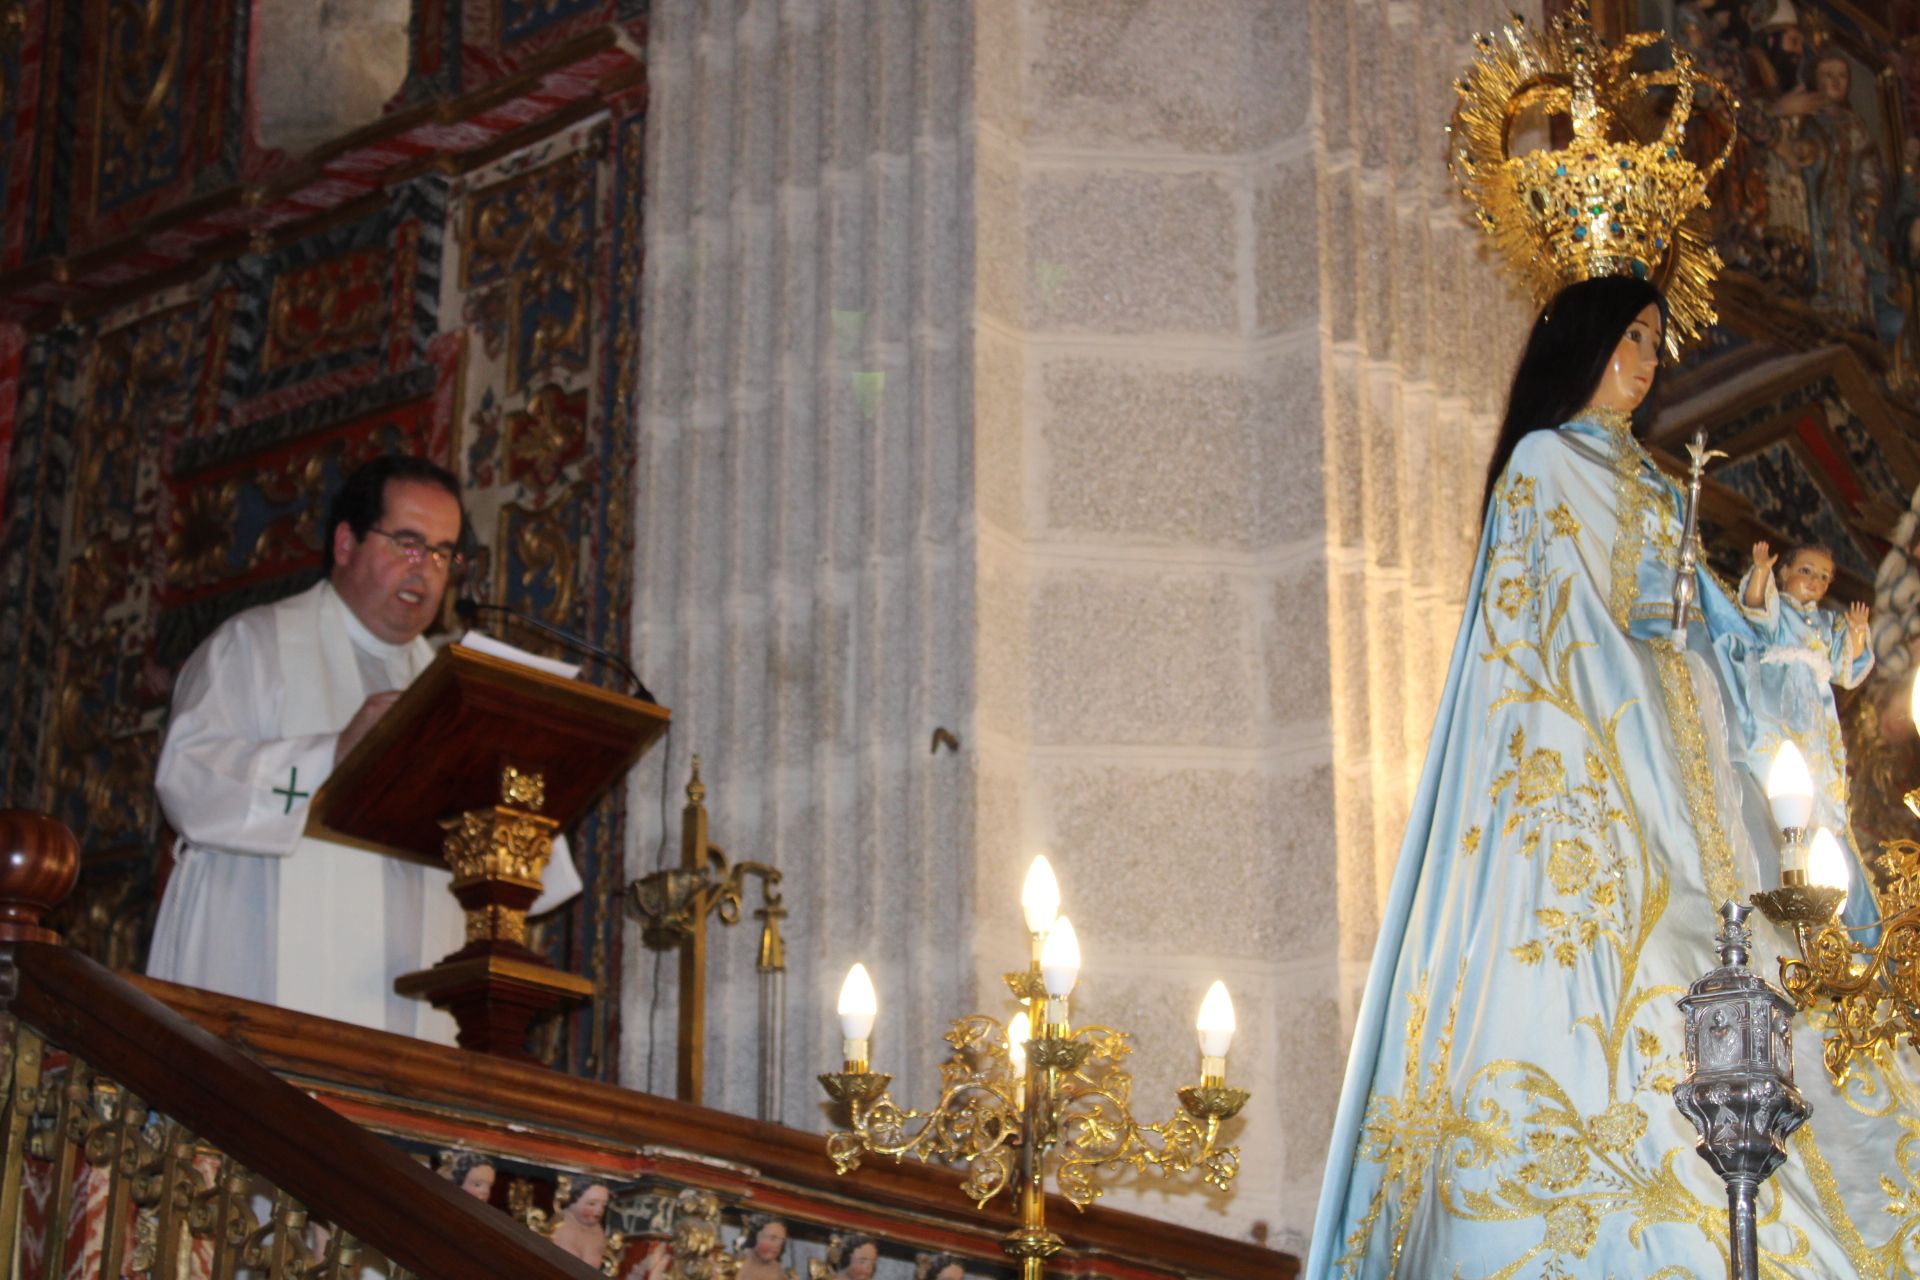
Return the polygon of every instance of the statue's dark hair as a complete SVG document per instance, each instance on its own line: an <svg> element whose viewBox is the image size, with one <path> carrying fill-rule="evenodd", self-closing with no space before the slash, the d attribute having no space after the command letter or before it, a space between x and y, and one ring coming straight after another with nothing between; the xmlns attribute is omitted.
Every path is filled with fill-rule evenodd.
<svg viewBox="0 0 1920 1280"><path fill-rule="evenodd" d="M334 565L333 534L340 524L346 522L357 541L364 541L368 532L384 517L386 488L389 481L421 483L439 487L459 501L463 498L459 482L451 472L429 460L403 455L387 455L369 461L354 470L331 500L322 540L324 565L323 576L329 576ZM461 546L468 543L468 526L462 502Z"/></svg>
<svg viewBox="0 0 1920 1280"><path fill-rule="evenodd" d="M951 1253L937 1253L921 1257L916 1272L916 1280L936 1280L943 1271L953 1266L961 1266L964 1275L965 1265L963 1258Z"/></svg>
<svg viewBox="0 0 1920 1280"><path fill-rule="evenodd" d="M750 1250L756 1245L760 1232L769 1225L778 1222L784 1226L784 1220L776 1215L762 1212L754 1212L744 1216L744 1245Z"/></svg>
<svg viewBox="0 0 1920 1280"><path fill-rule="evenodd" d="M1808 553L1816 553L1824 555L1837 566L1838 558L1831 547L1825 544L1816 542L1807 542L1792 545L1785 550L1778 559L1776 571L1782 571L1792 565L1798 556Z"/></svg>
<svg viewBox="0 0 1920 1280"><path fill-rule="evenodd" d="M850 1263L853 1253L863 1246L872 1245L878 1250L879 1242L873 1237L860 1234L850 1234L838 1239L834 1246L837 1260L834 1265L844 1268Z"/></svg>
<svg viewBox="0 0 1920 1280"><path fill-rule="evenodd" d="M445 1166L447 1175L456 1186L462 1185L468 1174L478 1167L485 1166L499 1170L495 1157L487 1153L470 1151L460 1151L452 1154Z"/></svg>
<svg viewBox="0 0 1920 1280"><path fill-rule="evenodd" d="M1488 468L1485 492L1487 500L1521 438L1535 431L1550 430L1574 418L1591 399L1624 332L1649 303L1659 307L1664 331L1668 316L1664 298L1650 282L1629 276L1605 276L1577 282L1562 289L1537 315L1511 385L1505 415ZM1635 433L1639 434L1651 418L1652 391L1633 416Z"/></svg>

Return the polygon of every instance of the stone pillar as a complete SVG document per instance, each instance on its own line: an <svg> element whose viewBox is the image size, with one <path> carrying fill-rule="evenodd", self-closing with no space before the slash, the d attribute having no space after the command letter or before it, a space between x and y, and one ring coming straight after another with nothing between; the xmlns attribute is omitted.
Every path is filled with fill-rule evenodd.
<svg viewBox="0 0 1920 1280"><path fill-rule="evenodd" d="M662 0L653 7L635 654L678 718L668 767L675 798L689 752L702 754L718 840L735 855L773 858L794 878L786 1120L817 1128L812 1077L836 1052L829 1005L847 962L868 961L883 1001L874 1057L914 1103L929 1098L944 1020L964 1010L1006 1011L999 976L1024 954L1016 894L1032 853L1051 852L1087 955L1075 1016L1137 1031L1136 1102L1158 1116L1199 1067L1191 1022L1207 982L1227 978L1242 1022L1228 1074L1256 1094L1240 1126L1248 1159L1233 1197L1155 1181L1110 1202L1236 1236L1265 1221L1277 1246L1305 1249L1353 1014L1458 618L1479 521L1481 472L1527 308L1496 277L1446 176L1443 127L1472 32L1499 21L1493 0L1456 0L1441 12L1345 0L973 0ZM631 936L622 1064L629 1084L667 1088L672 1010L672 989ZM714 1026L753 1023L750 940L719 937L712 966ZM753 1109L752 1037L732 1032L709 1043L708 1097L733 1111ZM635 782L636 871L656 864L658 773ZM935 725L958 732L963 752L927 754Z"/></svg>
<svg viewBox="0 0 1920 1280"><path fill-rule="evenodd" d="M1235 1235L1264 1220L1282 1247L1305 1248L1357 998L1460 611L1479 520L1480 475L1525 308L1495 278L1446 176L1443 128L1472 31L1497 19L1493 5L1452 6L1444 16L1389 3L1284 5L1263 0L980 0L975 25L977 125L975 402L980 778L976 832L977 982L984 993L1019 950L1018 879L1037 848L1052 854L1087 957L1076 1014L1137 1033L1135 1103L1159 1114L1198 1066L1191 1021L1207 982L1225 977L1241 1016L1229 1077L1256 1092L1240 1131L1247 1158L1233 1197L1151 1183L1111 1203Z"/></svg>
<svg viewBox="0 0 1920 1280"><path fill-rule="evenodd" d="M784 1121L813 1129L822 1124L816 1072L836 1065L840 1040L832 1002L852 960L869 965L882 1003L874 1054L914 1098L936 1087L942 1023L970 999L973 605L968 310L969 8L898 0L659 0L650 9L645 290L637 435L635 661L675 718L666 760L670 837L661 843L660 761L643 763L632 782L632 874L678 859L678 812L690 754L701 755L715 839L734 858L774 862L786 875L788 962ZM754 923L712 933L706 1100L751 1115L757 1105ZM621 1057L623 1084L670 1093L673 1086L674 960L658 963L629 927ZM963 751L928 750L936 726L958 734Z"/></svg>

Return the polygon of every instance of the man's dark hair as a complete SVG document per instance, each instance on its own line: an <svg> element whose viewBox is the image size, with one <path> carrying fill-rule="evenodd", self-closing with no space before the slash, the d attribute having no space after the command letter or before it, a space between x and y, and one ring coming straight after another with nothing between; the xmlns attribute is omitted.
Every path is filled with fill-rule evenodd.
<svg viewBox="0 0 1920 1280"><path fill-rule="evenodd" d="M1520 439L1533 431L1551 430L1576 417L1592 398L1625 331L1650 303L1658 307L1664 329L1669 319L1664 298L1652 284L1632 276L1604 276L1568 285L1539 313L1514 376L1504 421L1488 468L1485 496L1487 500ZM1632 416L1636 436L1651 418L1652 389Z"/></svg>
<svg viewBox="0 0 1920 1280"><path fill-rule="evenodd" d="M468 542L468 526L459 481L450 471L428 460L404 455L387 455L368 461L352 472L332 499L323 536L323 576L330 576L334 563L333 534L340 524L346 522L357 541L364 541L368 533L384 516L386 487L389 481L421 483L440 487L462 505L460 544L464 549Z"/></svg>

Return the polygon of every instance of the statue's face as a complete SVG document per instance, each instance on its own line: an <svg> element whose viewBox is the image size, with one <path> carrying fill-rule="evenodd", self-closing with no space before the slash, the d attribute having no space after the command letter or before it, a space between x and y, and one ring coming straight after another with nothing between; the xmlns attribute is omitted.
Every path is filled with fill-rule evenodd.
<svg viewBox="0 0 1920 1280"><path fill-rule="evenodd" d="M763 1262L773 1263L782 1255L787 1238L787 1230L783 1222L776 1221L768 1223L759 1230L754 1239L753 1252L756 1258Z"/></svg>
<svg viewBox="0 0 1920 1280"><path fill-rule="evenodd" d="M1662 339L1662 327L1659 307L1650 303L1629 323L1607 365L1587 407L1615 409L1630 414L1638 407L1648 394L1659 365Z"/></svg>
<svg viewBox="0 0 1920 1280"><path fill-rule="evenodd" d="M582 1225L593 1226L600 1222L609 1197L608 1187L600 1184L593 1184L567 1204L566 1213Z"/></svg>
<svg viewBox="0 0 1920 1280"><path fill-rule="evenodd" d="M853 1250L848 1260L845 1273L849 1280L872 1280L877 1263L878 1252L876 1245L864 1244Z"/></svg>
<svg viewBox="0 0 1920 1280"><path fill-rule="evenodd" d="M1821 95L1833 104L1844 104L1850 96L1851 78L1850 66L1844 59L1836 57L1822 58L1815 69L1815 85Z"/></svg>
<svg viewBox="0 0 1920 1280"><path fill-rule="evenodd" d="M1779 570L1781 591L1802 604L1814 604L1826 595L1834 574L1834 562L1826 552L1813 549L1797 551L1789 562Z"/></svg>
<svg viewBox="0 0 1920 1280"><path fill-rule="evenodd" d="M478 1164L469 1169L464 1176L461 1185L461 1190L479 1199L486 1200L490 1198L496 1179L496 1170L489 1164Z"/></svg>

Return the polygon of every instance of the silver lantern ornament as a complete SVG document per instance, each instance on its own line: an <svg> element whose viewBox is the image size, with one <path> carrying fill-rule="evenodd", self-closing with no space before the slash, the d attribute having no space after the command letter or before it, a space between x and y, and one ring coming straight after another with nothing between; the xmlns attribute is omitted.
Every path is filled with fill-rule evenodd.
<svg viewBox="0 0 1920 1280"><path fill-rule="evenodd" d="M1757 1280L1755 1202L1758 1188L1786 1158L1785 1140L1807 1119L1811 1108L1794 1083L1790 1022L1793 1006L1787 996L1747 967L1752 935L1744 923L1752 908L1729 900L1720 908L1722 926L1716 942L1720 965L1693 983L1679 1003L1685 1017L1686 1080L1674 1089L1674 1102L1699 1133L1696 1149L1728 1186L1731 1276L1736 1280Z"/></svg>

